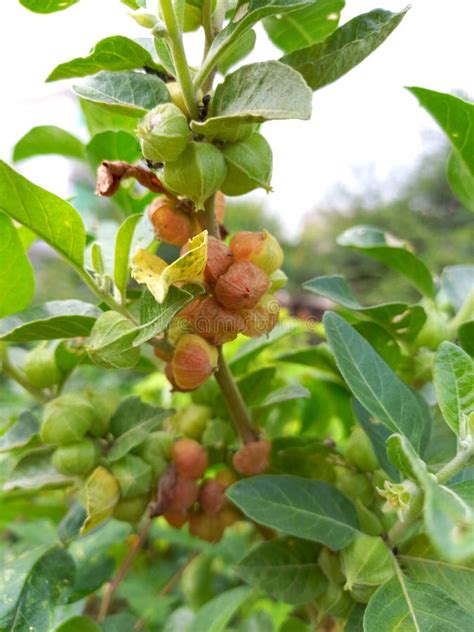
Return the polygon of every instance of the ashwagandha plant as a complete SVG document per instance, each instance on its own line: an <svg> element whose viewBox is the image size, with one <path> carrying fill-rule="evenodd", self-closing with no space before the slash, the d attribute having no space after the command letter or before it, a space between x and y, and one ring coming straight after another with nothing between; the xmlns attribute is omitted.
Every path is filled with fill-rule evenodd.
<svg viewBox="0 0 474 632"><path fill-rule="evenodd" d="M55 126L34 127L15 146L14 161L49 153L63 154L97 170L97 193L121 219L120 225L83 211L87 227L77 209L0 162L0 350L4 377L25 389L25 405L0 427L0 560L0 632L129 632L143 629L170 632L307 632L311 630L468 632L474 628L474 373L474 267L450 266L436 279L407 243L371 226L357 226L340 236L338 244L374 258L400 273L421 297L418 303L394 302L366 307L357 300L343 276L316 277L304 287L340 306L317 324L280 315L277 290L284 286L283 251L268 231L226 233L224 199L260 188L271 191L272 151L263 134L266 120L310 118L313 92L338 79L378 47L406 14L375 10L337 27L344 0L161 0L153 8L143 0L123 0L148 36L136 41L117 35L100 41L87 56L57 65L47 80L83 78L75 87L91 137L87 145ZM451 187L465 206L474 208L474 105L456 97L420 88L410 89L446 132L454 149L447 168ZM26 251L39 237L69 265L98 300L55 300L31 306L35 277ZM253 49L259 21L284 56L231 69ZM182 34L203 28L205 53L199 69L188 65ZM41 14L66 9L80 0L21 0L22 5Z"/></svg>

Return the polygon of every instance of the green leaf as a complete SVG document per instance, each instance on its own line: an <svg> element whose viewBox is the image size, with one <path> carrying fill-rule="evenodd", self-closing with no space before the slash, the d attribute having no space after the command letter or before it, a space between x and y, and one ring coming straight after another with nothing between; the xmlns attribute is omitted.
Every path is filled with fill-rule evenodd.
<svg viewBox="0 0 474 632"><path fill-rule="evenodd" d="M138 362L140 355L140 349L133 346L133 341L136 335L136 330L133 324L126 316L114 311L109 311L102 314L93 326L86 348L88 354L92 361L99 366L107 368L131 368Z"/></svg>
<svg viewBox="0 0 474 632"><path fill-rule="evenodd" d="M1 298L0 309L0 317L4 317L26 308L32 300L34 293L34 276L33 269L18 232L10 219L0 211L0 294Z"/></svg>
<svg viewBox="0 0 474 632"><path fill-rule="evenodd" d="M173 414L174 410L160 410L156 416L142 421L119 436L114 443L107 456L109 462L113 462L120 459L136 447L140 445L148 438L149 434L160 427L165 419L169 417Z"/></svg>
<svg viewBox="0 0 474 632"><path fill-rule="evenodd" d="M104 105L112 112L133 117L139 117L160 103L170 102L170 96L165 84L161 79L154 75L134 72L109 72L105 71L87 78L80 84L73 86L74 91L80 98Z"/></svg>
<svg viewBox="0 0 474 632"><path fill-rule="evenodd" d="M122 297L126 297L126 291L127 285L130 275L130 251L135 230L138 223L143 216L141 212L128 217L122 224L116 234L115 247L114 274L114 279L117 289Z"/></svg>
<svg viewBox="0 0 474 632"><path fill-rule="evenodd" d="M51 630L54 618L54 611L55 607L65 603L73 581L75 572L75 566L72 558L68 552L58 547L47 549L40 547L24 554L6 563L0 571L0 593L3 597L0 601L0 630L15 632L29 632L33 630Z"/></svg>
<svg viewBox="0 0 474 632"><path fill-rule="evenodd" d="M53 340L63 338L71 338L85 336L89 334L96 320L102 312L94 305L75 300L67 300L65 301L52 301L31 308L22 312L6 318L0 321L0 340L19 342L23 343L38 340Z"/></svg>
<svg viewBox="0 0 474 632"><path fill-rule="evenodd" d="M349 229L339 236L337 240L337 244L359 251L392 268L405 276L423 294L431 298L434 296L434 283L430 272L424 263L408 249L408 243L400 240L380 229L369 226L356 226Z"/></svg>
<svg viewBox="0 0 474 632"><path fill-rule="evenodd" d="M129 396L122 401L111 417L110 424L111 431L114 436L118 437L125 433L140 423L146 420L154 417L159 413L160 409L145 403L135 396Z"/></svg>
<svg viewBox="0 0 474 632"><path fill-rule="evenodd" d="M55 195L37 186L13 170L4 162L0 160L0 208L12 218L33 231L61 255L74 264L83 266L85 240L85 229L81 218L77 211L69 204Z"/></svg>
<svg viewBox="0 0 474 632"><path fill-rule="evenodd" d="M474 562L467 562L462 565L458 565L439 558L424 534L413 539L408 546L409 547L397 556L410 578L418 582L423 582L440 588L449 594L452 598L474 616L474 603L472 596L474 589Z"/></svg>
<svg viewBox="0 0 474 632"><path fill-rule="evenodd" d="M312 99L311 92L300 75L277 60L246 65L227 76L223 82L218 85L210 105L209 118L203 123L193 122L191 126L194 132L212 136L227 127L246 122L263 122L268 120L295 119L309 119L311 115Z"/></svg>
<svg viewBox="0 0 474 632"><path fill-rule="evenodd" d="M290 384L268 393L266 395L263 399L257 400L253 405L253 407L263 408L277 405L283 402L304 398L309 398L311 395L308 389L299 384Z"/></svg>
<svg viewBox="0 0 474 632"><path fill-rule="evenodd" d="M241 480L232 486L227 493L231 501L235 504L249 517L259 523L299 538L323 543L334 550L342 549L351 542L357 529L357 518L355 509L342 493L327 483L290 476L276 476L266 475Z"/></svg>
<svg viewBox="0 0 474 632"><path fill-rule="evenodd" d="M323 42L293 52L283 57L281 61L289 65L302 74L308 84L313 90L317 90L337 80L361 62L377 48L381 45L402 20L406 12L394 13L379 9L356 17L338 29Z"/></svg>
<svg viewBox="0 0 474 632"><path fill-rule="evenodd" d="M232 357L229 364L237 371L247 366L248 363L266 349L274 344L278 340L290 335L299 333L299 326L295 323L284 323L275 328L268 334L255 339L252 339L243 344Z"/></svg>
<svg viewBox="0 0 474 632"><path fill-rule="evenodd" d="M156 335L163 332L177 313L193 300L197 296L203 292L203 287L196 285L187 285L182 288L171 286L169 291L163 303L157 303L153 296L149 291L145 291L142 297L140 305L140 320L142 324L137 329L137 334L133 342L133 346L139 346Z"/></svg>
<svg viewBox="0 0 474 632"><path fill-rule="evenodd" d="M474 176L470 173L468 168L465 163L456 152L452 152L448 160L447 175L450 186L454 194L467 209L474 211Z"/></svg>
<svg viewBox="0 0 474 632"><path fill-rule="evenodd" d="M438 348L435 357L433 369L433 375L438 404L446 422L454 432L458 434L464 416L468 416L474 409L474 364L469 355L458 346L445 340Z"/></svg>
<svg viewBox="0 0 474 632"><path fill-rule="evenodd" d="M404 436L397 434L393 434L387 440L386 445L388 458L393 465L408 478L423 484L427 476L427 471L425 463L419 458L411 445Z"/></svg>
<svg viewBox="0 0 474 632"><path fill-rule="evenodd" d="M59 627L55 628L55 632L101 632L102 628L92 619L88 617L79 615L68 619L59 625Z"/></svg>
<svg viewBox="0 0 474 632"><path fill-rule="evenodd" d="M346 578L344 590L366 590L378 586L387 581L394 575L394 569L392 555L389 549L385 543L380 537L376 537L361 533L356 535L352 543L341 552L341 559L342 569Z"/></svg>
<svg viewBox="0 0 474 632"><path fill-rule="evenodd" d="M21 4L28 9L34 12L44 14L51 13L59 11L66 9L80 1L78 0L20 0Z"/></svg>
<svg viewBox="0 0 474 632"><path fill-rule="evenodd" d="M403 382L372 348L362 336L342 318L336 314L327 312L323 320L329 343L334 353L339 368L350 389L366 410L381 421L387 427L406 436L419 454L427 444L431 427L431 419L428 405Z"/></svg>
<svg viewBox="0 0 474 632"><path fill-rule="evenodd" d="M474 320L466 322L462 324L458 331L459 341L463 349L472 357L474 357Z"/></svg>
<svg viewBox="0 0 474 632"><path fill-rule="evenodd" d="M370 599L364 615L364 632L392 632L398 629L404 632L423 632L427 629L431 632L465 632L472 627L472 617L444 591L437 587L418 582L414 582L401 576L400 579L394 578L379 588Z"/></svg>
<svg viewBox="0 0 474 632"><path fill-rule="evenodd" d="M89 133L93 136L104 132L117 131L124 131L133 135L137 125L137 118L117 113L116 111L111 110L108 106L83 99L79 99L80 105Z"/></svg>
<svg viewBox="0 0 474 632"><path fill-rule="evenodd" d="M45 126L34 127L28 132L16 143L13 153L13 160L17 162L35 156L50 154L55 154L83 160L85 156L85 149L83 143L76 137L65 130L55 126Z"/></svg>
<svg viewBox="0 0 474 632"><path fill-rule="evenodd" d="M327 584L327 580L318 567L318 558L320 547L312 544L291 538L282 538L262 543L250 551L239 563L236 570L239 576L253 587L264 591L277 600L294 605L300 605L307 604L324 591Z"/></svg>
<svg viewBox="0 0 474 632"><path fill-rule="evenodd" d="M407 88L418 100L421 106L427 110L447 135L453 148L453 154L450 160L450 181L454 182L453 192L457 192L461 188L461 196L465 198L467 193L469 206L472 210L472 205L474 189L474 153L472 149L474 142L474 104L455 96L418 87Z"/></svg>
<svg viewBox="0 0 474 632"><path fill-rule="evenodd" d="M39 433L40 424L36 416L29 411L24 411L19 416L15 424L4 434L0 436L0 453L5 452L28 445L33 438Z"/></svg>
<svg viewBox="0 0 474 632"><path fill-rule="evenodd" d="M192 622L192 632L224 632L230 620L251 593L250 589L243 587L238 587L227 591L214 598L203 606L197 613Z"/></svg>
<svg viewBox="0 0 474 632"><path fill-rule="evenodd" d="M226 74L231 67L246 57L254 48L256 41L256 34L252 29L246 32L230 46L220 59L218 67L219 70L222 74Z"/></svg>
<svg viewBox="0 0 474 632"><path fill-rule="evenodd" d="M291 52L325 40L338 26L341 11L345 4L345 0L316 0L308 6L299 10L268 17L263 20L263 24L271 41L285 53Z"/></svg>
<svg viewBox="0 0 474 632"><path fill-rule="evenodd" d="M474 556L474 510L457 494L452 489L438 484L429 477L424 482L425 493L424 512L425 529L435 548L443 558L451 562L457 563L468 560Z"/></svg>
<svg viewBox="0 0 474 632"><path fill-rule="evenodd" d="M104 39L97 43L87 57L73 59L57 66L46 79L47 82L93 75L101 71L122 71L140 69L147 67L155 69L156 65L150 53L136 42L124 36L113 36Z"/></svg>
<svg viewBox="0 0 474 632"><path fill-rule="evenodd" d="M457 312L473 292L474 269L474 265L462 264L445 267L442 272L440 282L440 291L446 298Z"/></svg>
<svg viewBox="0 0 474 632"><path fill-rule="evenodd" d="M135 137L123 131L106 131L95 135L87 146L87 157L95 169L103 160L121 160L131 163L135 162L141 155L137 141Z"/></svg>
<svg viewBox="0 0 474 632"><path fill-rule="evenodd" d="M3 487L4 491L9 491L17 489L28 490L36 490L44 488L50 488L63 487L72 484L73 480L57 472L51 462L51 448L39 448L29 452L17 463Z"/></svg>
<svg viewBox="0 0 474 632"><path fill-rule="evenodd" d="M120 492L119 483L111 473L102 466L98 466L92 473L87 480L85 487L85 493L87 512L87 517L81 529L81 535L85 534L100 524L105 520L110 517L116 504L120 498Z"/></svg>

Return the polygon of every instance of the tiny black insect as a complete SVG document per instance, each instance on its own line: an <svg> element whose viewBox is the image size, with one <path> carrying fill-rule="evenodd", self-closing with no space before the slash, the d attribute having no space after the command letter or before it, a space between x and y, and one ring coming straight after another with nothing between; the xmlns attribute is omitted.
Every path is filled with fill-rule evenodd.
<svg viewBox="0 0 474 632"><path fill-rule="evenodd" d="M202 100L202 104L199 109L199 121L201 122L205 120L207 116L208 112L209 105L211 98L211 94L210 96L209 94L204 96Z"/></svg>
<svg viewBox="0 0 474 632"><path fill-rule="evenodd" d="M159 169L163 167L163 163L157 162L147 159L145 159L145 161L149 169L154 170L155 170Z"/></svg>
<svg viewBox="0 0 474 632"><path fill-rule="evenodd" d="M166 82L171 80L172 79L170 76L163 72L157 69L148 66L144 66L143 69L147 75L148 74L158 76L162 81Z"/></svg>

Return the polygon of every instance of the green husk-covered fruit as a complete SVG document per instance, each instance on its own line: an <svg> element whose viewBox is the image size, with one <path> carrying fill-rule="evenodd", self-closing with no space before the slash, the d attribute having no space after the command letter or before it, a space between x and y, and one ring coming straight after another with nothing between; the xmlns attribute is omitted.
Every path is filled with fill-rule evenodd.
<svg viewBox="0 0 474 632"><path fill-rule="evenodd" d="M151 468L154 479L159 478L164 472L168 466L173 439L167 432L161 431L156 431L151 433L143 444L138 448L137 453Z"/></svg>
<svg viewBox="0 0 474 632"><path fill-rule="evenodd" d="M135 496L147 494L150 490L152 485L152 470L149 464L145 462L142 458L129 454L110 466L111 471L119 483L122 498L129 498Z"/></svg>
<svg viewBox="0 0 474 632"><path fill-rule="evenodd" d="M165 186L175 194L187 197L194 202L198 210L203 210L204 202L219 189L226 175L226 164L222 153L218 148L208 143L192 141L175 162L166 162L163 171L162 180Z"/></svg>
<svg viewBox="0 0 474 632"><path fill-rule="evenodd" d="M178 411L170 420L170 426L176 433L193 439L199 439L203 432L210 417L211 411L209 407L192 403L191 405Z"/></svg>
<svg viewBox="0 0 474 632"><path fill-rule="evenodd" d="M27 354L23 369L30 384L37 388L46 388L56 384L61 380L62 374L56 364L54 349L47 348L43 345L40 345Z"/></svg>
<svg viewBox="0 0 474 632"><path fill-rule="evenodd" d="M92 405L94 410L94 417L92 421L91 426L88 433L96 437L104 436L108 431L112 414L117 407L120 400L119 396L110 392L110 391L106 393L89 390L83 394Z"/></svg>
<svg viewBox="0 0 474 632"><path fill-rule="evenodd" d="M146 509L149 502L149 495L145 494L143 495L135 496L128 498L121 498L114 509L113 516L115 519L133 524L139 521Z"/></svg>
<svg viewBox="0 0 474 632"><path fill-rule="evenodd" d="M165 103L157 106L146 115L139 125L137 131L143 155L147 159L157 162L176 161L183 152L190 139L191 134L186 117L178 107L172 103Z"/></svg>
<svg viewBox="0 0 474 632"><path fill-rule="evenodd" d="M90 473L99 462L100 452L96 442L91 439L87 438L81 441L58 447L54 453L52 459L53 465L57 471L65 475L76 476L84 476Z"/></svg>
<svg viewBox="0 0 474 632"><path fill-rule="evenodd" d="M268 191L272 189L270 185L272 170L272 152L269 144L261 134L255 132L248 139L223 147L223 152L227 168L227 173L219 189L227 196L239 196L261 187Z"/></svg>
<svg viewBox="0 0 474 632"><path fill-rule="evenodd" d="M379 467L378 461L369 438L362 428L355 426L348 441L345 452L345 457L360 470L366 472L371 472Z"/></svg>
<svg viewBox="0 0 474 632"><path fill-rule="evenodd" d="M42 425L40 435L43 442L47 444L58 444L62 445L77 442L81 440L89 430L92 424L95 414L94 408L88 400L82 396L74 394L65 394L47 403L44 408Z"/></svg>

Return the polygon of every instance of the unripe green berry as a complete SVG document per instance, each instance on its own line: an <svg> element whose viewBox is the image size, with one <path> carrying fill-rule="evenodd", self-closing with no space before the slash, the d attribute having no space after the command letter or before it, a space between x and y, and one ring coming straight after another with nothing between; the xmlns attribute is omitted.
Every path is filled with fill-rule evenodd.
<svg viewBox="0 0 474 632"><path fill-rule="evenodd" d="M190 139L191 134L186 117L178 107L172 103L165 103L155 107L146 115L139 125L137 131L144 157L155 162L164 162L177 160L184 150Z"/></svg>
<svg viewBox="0 0 474 632"><path fill-rule="evenodd" d="M170 453L173 440L171 436L167 432L161 431L156 431L151 433L137 451L138 455L151 467L154 479L159 478L167 468L170 457Z"/></svg>
<svg viewBox="0 0 474 632"><path fill-rule="evenodd" d="M342 467L336 467L336 486L353 502L359 498L364 505L369 506L374 498L374 491L373 487L365 474L358 474L350 471L346 468Z"/></svg>
<svg viewBox="0 0 474 632"><path fill-rule="evenodd" d="M83 393L85 398L90 402L94 410L94 417L90 428L88 432L95 437L101 437L107 434L110 425L110 421L112 414L119 404L120 399L118 395L110 391L104 392L99 392L91 390L88 390Z"/></svg>
<svg viewBox="0 0 474 632"><path fill-rule="evenodd" d="M363 472L371 472L380 467L371 442L368 436L360 426L355 426L347 443L345 451L345 458Z"/></svg>
<svg viewBox="0 0 474 632"><path fill-rule="evenodd" d="M135 496L147 494L150 490L152 485L152 471L150 466L143 459L131 454L129 454L116 462L111 464L110 468L113 474L119 483L122 498L127 498Z"/></svg>
<svg viewBox="0 0 474 632"><path fill-rule="evenodd" d="M170 424L175 433L193 439L199 439L203 432L210 417L211 411L209 407L203 405L191 404L191 405L178 411L170 420Z"/></svg>
<svg viewBox="0 0 474 632"><path fill-rule="evenodd" d="M205 201L219 189L226 175L226 165L222 152L216 147L208 143L192 141L175 162L166 162L163 171L162 180L165 186L175 194L187 197L195 203L197 210L203 210Z"/></svg>
<svg viewBox="0 0 474 632"><path fill-rule="evenodd" d="M72 476L84 476L90 473L99 462L100 452L96 442L91 439L85 439L81 441L58 447L53 454L52 461L53 465L57 471L65 475Z"/></svg>
<svg viewBox="0 0 474 632"><path fill-rule="evenodd" d="M56 384L60 381L62 376L60 371L56 364L54 350L40 345L28 353L23 368L26 376L31 385L37 388L46 388Z"/></svg>
<svg viewBox="0 0 474 632"><path fill-rule="evenodd" d="M64 444L79 442L89 430L92 424L94 417L94 409L88 400L79 395L71 394L65 394L47 403L44 408L43 415L43 419L40 436L42 441L47 444Z"/></svg>
<svg viewBox="0 0 474 632"><path fill-rule="evenodd" d="M262 135L255 132L248 139L226 146L222 149L227 167L227 173L220 189L226 196L239 196L261 187L268 191L272 190L270 184L272 172L272 152L268 143Z"/></svg>
<svg viewBox="0 0 474 632"><path fill-rule="evenodd" d="M115 519L133 524L137 523L143 515L149 502L149 495L143 495L120 499L114 509L113 516Z"/></svg>

